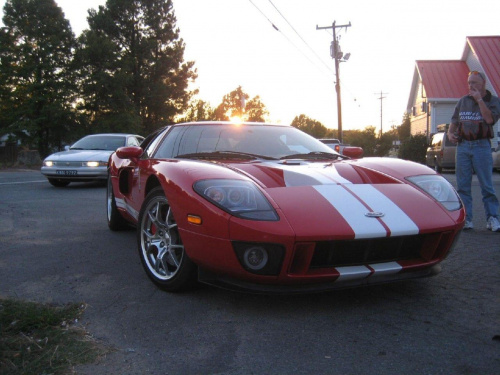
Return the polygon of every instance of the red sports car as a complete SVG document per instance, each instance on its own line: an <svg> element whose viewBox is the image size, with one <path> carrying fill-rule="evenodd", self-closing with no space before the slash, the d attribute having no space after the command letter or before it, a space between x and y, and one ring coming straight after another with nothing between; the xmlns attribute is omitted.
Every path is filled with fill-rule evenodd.
<svg viewBox="0 0 500 375"><path fill-rule="evenodd" d="M455 190L443 177L424 165L391 158L350 159L348 147L342 156L318 140L291 126L256 123L197 122L169 126L147 137L140 147L121 147L110 158L107 197L107 216L110 229L119 230L132 224L137 227L138 250L146 273L157 286L168 291L179 291L191 287L197 280L222 287L260 292L309 292L379 283L435 275L440 271L440 263L450 252L464 224L464 210Z"/></svg>

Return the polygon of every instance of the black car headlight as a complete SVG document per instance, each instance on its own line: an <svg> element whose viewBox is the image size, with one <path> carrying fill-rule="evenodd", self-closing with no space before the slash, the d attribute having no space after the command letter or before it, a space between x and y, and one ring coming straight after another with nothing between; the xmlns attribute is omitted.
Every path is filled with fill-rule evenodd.
<svg viewBox="0 0 500 375"><path fill-rule="evenodd" d="M448 210L453 211L460 209L462 206L461 202L457 193L450 183L443 177L439 175L422 175L418 176L407 177L407 180L414 184L435 199Z"/></svg>
<svg viewBox="0 0 500 375"><path fill-rule="evenodd" d="M225 211L235 216L246 219L265 221L275 221L279 220L278 215L269 202L258 188L250 181L219 179L211 179L209 180L202 180L195 183L193 187L196 192L209 201Z"/></svg>

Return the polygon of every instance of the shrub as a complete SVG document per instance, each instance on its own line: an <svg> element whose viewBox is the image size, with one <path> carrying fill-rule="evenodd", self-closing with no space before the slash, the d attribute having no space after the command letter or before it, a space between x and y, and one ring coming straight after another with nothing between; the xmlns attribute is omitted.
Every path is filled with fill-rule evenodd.
<svg viewBox="0 0 500 375"><path fill-rule="evenodd" d="M402 141L399 149L398 156L401 159L409 160L423 164L425 164L426 160L426 152L428 145L427 135L421 134L417 134L409 137Z"/></svg>

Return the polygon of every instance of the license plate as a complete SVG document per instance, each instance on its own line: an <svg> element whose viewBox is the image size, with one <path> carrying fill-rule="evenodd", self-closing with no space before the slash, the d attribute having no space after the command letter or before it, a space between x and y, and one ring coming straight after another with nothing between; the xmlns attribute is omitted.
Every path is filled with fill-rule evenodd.
<svg viewBox="0 0 500 375"><path fill-rule="evenodd" d="M77 175L77 171L75 170L56 170L56 174L58 175L73 176Z"/></svg>

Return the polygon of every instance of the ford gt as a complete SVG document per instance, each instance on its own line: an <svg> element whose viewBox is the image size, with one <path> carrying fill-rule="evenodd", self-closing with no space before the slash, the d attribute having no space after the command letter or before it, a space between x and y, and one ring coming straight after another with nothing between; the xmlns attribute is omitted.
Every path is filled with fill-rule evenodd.
<svg viewBox="0 0 500 375"><path fill-rule="evenodd" d="M141 146L122 147L110 156L107 195L107 224L112 231L133 226L137 228L137 248L146 274L161 289L173 292L185 290L200 282L235 290L269 293L304 293L390 282L435 275L441 270L440 264L451 251L464 225L464 209L456 192L449 182L427 166L408 161L390 158L351 158L348 146L342 156L320 141L291 126L259 123L197 122L168 126L147 137ZM360 154L356 147L352 156Z"/></svg>

